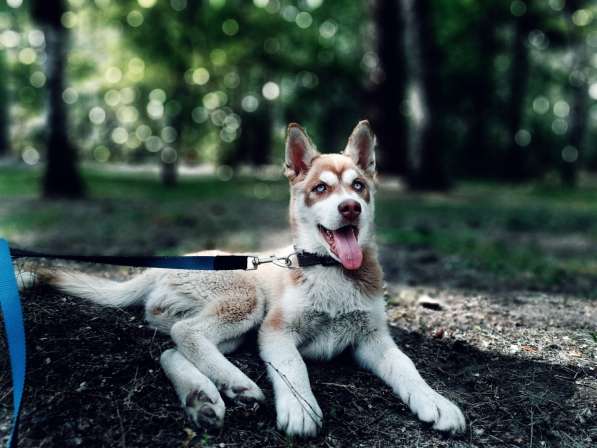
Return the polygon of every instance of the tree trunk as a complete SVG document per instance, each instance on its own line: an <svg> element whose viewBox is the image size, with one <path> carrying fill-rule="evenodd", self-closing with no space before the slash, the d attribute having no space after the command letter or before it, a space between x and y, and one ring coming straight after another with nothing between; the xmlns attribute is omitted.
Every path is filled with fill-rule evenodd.
<svg viewBox="0 0 597 448"><path fill-rule="evenodd" d="M405 25L402 8L397 0L371 0L371 6L375 30L376 51L378 60L378 65L371 74L372 86L370 90L370 119L378 140L379 156L378 164L381 171L397 175L406 175L408 170L408 133L407 120L403 110L406 100L406 91L407 75L404 39L404 29Z"/></svg>
<svg viewBox="0 0 597 448"><path fill-rule="evenodd" d="M517 133L523 126L523 119L524 103L526 95L529 70L529 53L526 44L531 24L528 11L526 14L516 19L512 52L510 79L510 96L506 111L509 141L502 173L503 177L512 181L519 182L528 178L528 157L527 150L516 143L515 138Z"/></svg>
<svg viewBox="0 0 597 448"><path fill-rule="evenodd" d="M486 15L478 23L475 32L478 45L478 57L479 65L474 77L469 83L469 90L468 95L471 99L470 125L465 150L465 156L462 162L462 172L471 177L485 177L492 173L492 161L489 153L490 143L488 136L488 124L491 120L492 102L495 86L493 77L494 71L493 65L497 47L494 24L495 8L489 8Z"/></svg>
<svg viewBox="0 0 597 448"><path fill-rule="evenodd" d="M160 159L160 178L163 185L167 187L173 187L177 185L178 181L178 167L179 161L183 153L183 133L185 128L187 116L191 114L188 105L193 96L186 85L183 75L185 68L184 66L179 66L176 71L180 74L177 86L174 92L174 97L180 104L180 108L178 112L172 119L171 125L176 132L176 141L174 147L166 147L159 153Z"/></svg>
<svg viewBox="0 0 597 448"><path fill-rule="evenodd" d="M268 104L262 104L257 111L250 113L244 113L241 115L242 125L242 133L238 141L237 152L237 157L253 166L262 166L268 163L270 158L272 144L271 117L270 109Z"/></svg>
<svg viewBox="0 0 597 448"><path fill-rule="evenodd" d="M177 164L177 160L171 161L164 161L163 158L160 162L160 175L162 184L167 187L173 187L177 185L178 175Z"/></svg>
<svg viewBox="0 0 597 448"><path fill-rule="evenodd" d="M43 196L49 198L76 198L84 196L84 186L77 168L77 156L75 148L69 142L67 131L67 114L62 98L64 87L65 66L68 37L66 29L62 26L61 19L65 9L63 0L36 0L31 3L33 19L43 27L46 43L46 69L48 100L47 130L46 139L46 155L47 161L43 181Z"/></svg>
<svg viewBox="0 0 597 448"><path fill-rule="evenodd" d="M10 151L9 124L9 97L7 80L8 78L8 71L6 63L5 52L0 52L0 78L5 81L0 83L0 158L9 155Z"/></svg>
<svg viewBox="0 0 597 448"><path fill-rule="evenodd" d="M565 159L560 162L560 176L563 184L569 187L575 187L577 183L577 174L581 154L583 154L583 142L587 126L588 106L586 91L586 84L579 86L574 86L572 91L571 102L569 133L569 144L567 148L563 149L565 153L568 149L568 159Z"/></svg>
<svg viewBox="0 0 597 448"><path fill-rule="evenodd" d="M581 155L585 152L583 147L589 112L589 100L587 93L588 84L586 79L581 77L571 82L569 127L568 138L568 147L564 149L559 165L560 177L563 184L569 187L575 187L577 183L577 176ZM571 35L571 41L570 50L574 55L571 73L582 73L584 69L590 66L591 53L588 49L583 36L575 35L576 27L571 19L572 14L583 6L584 1L570 0L566 4L566 10L569 20L568 24Z"/></svg>
<svg viewBox="0 0 597 448"><path fill-rule="evenodd" d="M43 191L44 197L55 197L76 198L84 196L84 187L77 168L77 156L75 148L70 143L67 132L67 117L62 95L64 88L64 79L66 55L67 35L66 31L62 28L47 26L45 30L47 61L48 119L47 149L46 150L47 162L43 180Z"/></svg>
<svg viewBox="0 0 597 448"><path fill-rule="evenodd" d="M446 163L442 149L443 145L440 126L440 118L443 109L442 92L442 83L440 78L441 56L435 38L431 4L431 0L403 0L406 9L408 41L411 52L410 57L411 87L412 95L416 100L419 117L414 118L413 135L411 139L413 143L413 166L409 176L409 184L411 188L422 190L447 190L450 186Z"/></svg>

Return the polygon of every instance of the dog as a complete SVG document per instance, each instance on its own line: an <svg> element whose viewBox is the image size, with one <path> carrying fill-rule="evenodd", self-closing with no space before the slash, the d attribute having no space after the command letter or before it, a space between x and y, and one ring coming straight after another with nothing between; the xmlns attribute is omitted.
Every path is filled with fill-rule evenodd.
<svg viewBox="0 0 597 448"><path fill-rule="evenodd" d="M382 269L378 261L374 232L374 200L376 184L375 138L368 121L361 121L354 129L343 152L334 154L320 154L302 127L293 123L288 126L285 153L285 172L290 188L290 222L293 245L275 252L283 256L298 252L333 261L324 265L285 268L273 265L262 265L255 271L177 271L150 269L127 281L115 282L81 273L64 271L39 273L38 277L60 291L109 307L121 307L144 303L146 321L156 329L170 335L176 347L161 354L160 362L190 419L200 427L221 427L224 421L225 405L222 396L248 404L265 400L262 390L225 356L237 348L250 330L257 330L259 352L273 385L278 429L289 436L314 437L322 427L323 414L312 391L304 359L329 360L346 349L351 350L357 363L381 378L420 420L431 423L435 429L452 433L465 431L465 418L457 405L435 391L423 379L412 362L395 344L386 322ZM219 255L223 253L211 251L192 255Z"/></svg>

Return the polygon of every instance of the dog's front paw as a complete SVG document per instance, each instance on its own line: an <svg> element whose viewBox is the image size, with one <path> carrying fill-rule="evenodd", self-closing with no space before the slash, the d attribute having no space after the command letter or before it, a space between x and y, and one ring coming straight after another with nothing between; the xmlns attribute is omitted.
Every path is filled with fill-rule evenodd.
<svg viewBox="0 0 597 448"><path fill-rule="evenodd" d="M225 396L232 400L243 403L248 404L264 401L265 397L261 389L253 382L247 379L245 382L232 385L225 385L221 387L221 390Z"/></svg>
<svg viewBox="0 0 597 448"><path fill-rule="evenodd" d="M208 428L221 428L223 425L225 410L225 405L214 386L213 390L200 390L194 389L188 394L184 403L185 410L190 419L199 427Z"/></svg>
<svg viewBox="0 0 597 448"><path fill-rule="evenodd" d="M289 436L294 437L315 437L323 425L323 414L314 396L297 398L290 394L280 397L276 399L277 423L277 428Z"/></svg>
<svg viewBox="0 0 597 448"><path fill-rule="evenodd" d="M464 416L458 406L432 389L423 389L411 391L407 401L412 412L416 414L419 419L425 422L433 423L433 428L437 430L449 432L453 434L462 432L466 429L466 424Z"/></svg>

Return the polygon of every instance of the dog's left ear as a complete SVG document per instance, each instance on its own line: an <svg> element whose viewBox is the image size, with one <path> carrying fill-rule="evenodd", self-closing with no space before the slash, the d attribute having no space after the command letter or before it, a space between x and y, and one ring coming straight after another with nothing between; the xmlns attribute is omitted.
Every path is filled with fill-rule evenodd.
<svg viewBox="0 0 597 448"><path fill-rule="evenodd" d="M311 165L313 159L319 155L314 145L303 128L299 125L295 123L290 123L287 130L285 164L285 175L292 181L298 176L307 172Z"/></svg>
<svg viewBox="0 0 597 448"><path fill-rule="evenodd" d="M367 119L359 122L353 131L348 141L344 154L352 158L355 163L368 174L372 176L375 174L376 167L375 158L375 152L376 138Z"/></svg>

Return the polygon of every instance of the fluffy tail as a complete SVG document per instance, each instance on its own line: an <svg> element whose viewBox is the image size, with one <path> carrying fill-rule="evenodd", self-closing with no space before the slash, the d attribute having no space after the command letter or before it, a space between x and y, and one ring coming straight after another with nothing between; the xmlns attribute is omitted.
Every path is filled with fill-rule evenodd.
<svg viewBox="0 0 597 448"><path fill-rule="evenodd" d="M153 285L152 277L146 272L128 281L120 282L110 280L78 272L68 271L41 271L37 273L25 272L18 274L17 279L20 288L25 289L39 283L51 286L65 294L86 299L98 304L109 307L124 307L143 302L144 298Z"/></svg>

